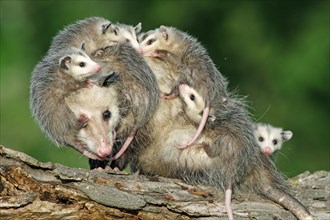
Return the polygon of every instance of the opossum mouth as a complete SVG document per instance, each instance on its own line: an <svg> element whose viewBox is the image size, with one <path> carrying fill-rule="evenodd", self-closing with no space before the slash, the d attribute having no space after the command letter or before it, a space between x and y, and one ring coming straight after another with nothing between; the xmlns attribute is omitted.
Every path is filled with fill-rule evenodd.
<svg viewBox="0 0 330 220"><path fill-rule="evenodd" d="M81 151L82 154L91 159L102 160L102 161L105 160L109 160L107 161L111 160L111 157L112 155L110 154L104 157L100 157L97 153L93 151L88 149L84 149L82 153ZM116 131L114 130L110 133L112 133L112 138L110 146L111 148L113 147L113 143L115 142L116 135Z"/></svg>
<svg viewBox="0 0 330 220"><path fill-rule="evenodd" d="M82 153L82 154L91 159L104 161L105 160L110 161L111 159L111 155L109 155L106 157L99 157L96 153L86 150L83 152Z"/></svg>

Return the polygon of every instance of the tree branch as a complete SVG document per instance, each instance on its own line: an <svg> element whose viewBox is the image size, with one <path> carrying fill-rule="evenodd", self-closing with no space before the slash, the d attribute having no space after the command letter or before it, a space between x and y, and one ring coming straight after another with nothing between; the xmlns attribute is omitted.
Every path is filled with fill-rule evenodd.
<svg viewBox="0 0 330 220"><path fill-rule="evenodd" d="M43 163L21 152L17 152L0 145L0 219L7 219L147 219L226 219L223 191L213 187L200 185L196 186L190 185L176 179L171 179L138 175L129 175L123 172L89 170L67 167L60 164ZM293 194L304 204L317 219L330 219L330 189L329 185L330 179L330 173L326 171L319 171L312 174L307 172L288 180L292 187ZM291 213L271 201L254 194L233 195L233 207L235 219L296 219Z"/></svg>

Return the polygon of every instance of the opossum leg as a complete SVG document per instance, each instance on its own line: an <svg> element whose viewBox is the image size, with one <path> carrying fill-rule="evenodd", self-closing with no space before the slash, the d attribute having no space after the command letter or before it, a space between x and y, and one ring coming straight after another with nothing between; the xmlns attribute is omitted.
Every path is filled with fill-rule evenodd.
<svg viewBox="0 0 330 220"><path fill-rule="evenodd" d="M263 186L262 189L264 195L285 208L291 211L298 219L303 220L313 220L313 218L309 211L305 208L303 204L294 197L291 195L281 190L268 185L269 186Z"/></svg>
<svg viewBox="0 0 330 220"><path fill-rule="evenodd" d="M184 149L195 142L197 140L204 128L209 115L210 107L208 106L204 109L202 118L196 133L195 134L191 141L190 141L186 144L178 146L177 147L177 148L182 149Z"/></svg>
<svg viewBox="0 0 330 220"><path fill-rule="evenodd" d="M104 52L105 48L100 48L102 49L98 49L91 53L91 56L96 57L97 57L101 56Z"/></svg>
<svg viewBox="0 0 330 220"><path fill-rule="evenodd" d="M227 215L229 220L233 220L234 218L233 219L232 203L231 204L232 196L232 185L233 184L229 183L225 191L225 206L227 213Z"/></svg>
<svg viewBox="0 0 330 220"><path fill-rule="evenodd" d="M120 149L114 157L112 157L112 160L116 160L117 159L125 152L135 136L137 130L137 126L134 126L131 132L125 142L121 149Z"/></svg>

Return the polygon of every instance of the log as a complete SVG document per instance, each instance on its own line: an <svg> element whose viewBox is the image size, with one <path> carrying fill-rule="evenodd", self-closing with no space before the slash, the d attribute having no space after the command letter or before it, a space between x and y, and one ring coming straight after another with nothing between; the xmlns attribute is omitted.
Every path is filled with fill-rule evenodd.
<svg viewBox="0 0 330 220"><path fill-rule="evenodd" d="M117 172L110 170L101 171L67 167L56 163L43 163L23 153L12 150L0 145L0 219L130 219L201 219L205 220L218 219L227 219L224 204L224 195L222 190L211 186L195 185L186 184L180 180L160 177L156 176L130 175L124 172ZM292 187L292 192L308 209L316 219L330 219L330 173L326 171L319 171L312 173L307 171L297 176L287 180ZM235 219L296 219L291 213L273 202L256 194L235 194L233 198L233 209Z"/></svg>

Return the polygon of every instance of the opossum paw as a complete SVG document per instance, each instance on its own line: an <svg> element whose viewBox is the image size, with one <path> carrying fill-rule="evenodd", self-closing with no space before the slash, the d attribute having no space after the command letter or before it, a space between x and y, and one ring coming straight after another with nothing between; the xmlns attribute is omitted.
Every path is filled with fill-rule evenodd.
<svg viewBox="0 0 330 220"><path fill-rule="evenodd" d="M102 49L97 49L99 50L95 50L92 54L93 57L97 57L102 55L104 52L104 50Z"/></svg>
<svg viewBox="0 0 330 220"><path fill-rule="evenodd" d="M87 88L92 88L94 85L93 81L90 79L88 79L87 82Z"/></svg>

